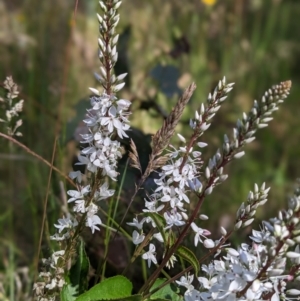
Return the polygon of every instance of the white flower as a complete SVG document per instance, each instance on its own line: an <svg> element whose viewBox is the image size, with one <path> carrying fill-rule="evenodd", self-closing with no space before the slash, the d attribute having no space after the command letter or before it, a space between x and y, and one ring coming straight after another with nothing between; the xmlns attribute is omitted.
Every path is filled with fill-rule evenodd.
<svg viewBox="0 0 300 301"><path fill-rule="evenodd" d="M183 189L185 185L188 185L188 181L193 179L195 178L195 174L193 168L193 166L189 164L185 164L180 174L178 170L174 172L174 180L175 182L179 182L179 188L182 189Z"/></svg>
<svg viewBox="0 0 300 301"><path fill-rule="evenodd" d="M108 198L112 196L115 192L115 191L116 190L108 189L108 183L105 182L100 188L99 191L99 196L98 200L100 200Z"/></svg>
<svg viewBox="0 0 300 301"><path fill-rule="evenodd" d="M93 203L92 203L87 207L86 211L88 216L90 216L95 215L98 211L98 206Z"/></svg>
<svg viewBox="0 0 300 301"><path fill-rule="evenodd" d="M252 236L249 237L251 238L253 242L258 243L262 243L268 239L271 235L271 233L267 231L263 230L262 231L258 231L253 229L252 232Z"/></svg>
<svg viewBox="0 0 300 301"><path fill-rule="evenodd" d="M148 266L150 269L151 264L151 260L154 264L157 264L156 254L155 251L156 249L154 244L150 243L149 247L149 251L143 254L142 257L144 260L148 260Z"/></svg>
<svg viewBox="0 0 300 301"><path fill-rule="evenodd" d="M133 222L127 222L128 225L136 227L140 230L143 228L143 225L145 221L145 218L142 219L140 223L137 218L133 218Z"/></svg>
<svg viewBox="0 0 300 301"><path fill-rule="evenodd" d="M69 177L74 180L75 179L77 179L77 182L80 183L81 183L82 179L82 173L79 171L73 171L69 173Z"/></svg>
<svg viewBox="0 0 300 301"><path fill-rule="evenodd" d="M87 157L79 155L78 157L78 161L80 161L75 164L76 165L87 165L87 169L93 173L95 173L97 171L97 167L94 165L93 164Z"/></svg>
<svg viewBox="0 0 300 301"><path fill-rule="evenodd" d="M190 291L186 291L185 293L184 300L187 301L202 301L203 299L200 292L197 290L194 289Z"/></svg>
<svg viewBox="0 0 300 301"><path fill-rule="evenodd" d="M70 237L69 233L65 233L65 234L61 236L57 234L59 233L55 233L54 235L50 236L50 239L53 240L58 241L62 241L68 239Z"/></svg>
<svg viewBox="0 0 300 301"><path fill-rule="evenodd" d="M58 259L64 256L65 254L65 250L60 250L55 252L54 252L51 257L51 265L53 268L57 268L55 267L57 264Z"/></svg>
<svg viewBox="0 0 300 301"><path fill-rule="evenodd" d="M161 202L170 202L171 209L176 207L181 208L183 207L183 204L178 196L176 189L172 186L170 190L170 194L166 194L161 198Z"/></svg>
<svg viewBox="0 0 300 301"><path fill-rule="evenodd" d="M187 277L183 276L180 279L180 281L176 281L177 284L186 288L187 289L186 294L188 294L194 290L194 286L192 284L194 277L193 273L192 275L188 275Z"/></svg>
<svg viewBox="0 0 300 301"><path fill-rule="evenodd" d="M54 278L52 278L50 283L48 283L45 287L50 290L54 289L57 285L57 280Z"/></svg>
<svg viewBox="0 0 300 301"><path fill-rule="evenodd" d="M199 242L203 243L203 242L201 238L201 237L206 238L206 236L211 234L211 232L205 229L203 229L199 227L193 222L191 225L191 226L193 230L196 234L195 235L194 241L195 247L197 246Z"/></svg>
<svg viewBox="0 0 300 301"><path fill-rule="evenodd" d="M86 210L85 205L85 201L83 200L76 200L75 202L75 206L73 208L74 212L85 213Z"/></svg>
<svg viewBox="0 0 300 301"><path fill-rule="evenodd" d="M114 169L111 165L107 164L105 164L104 167L104 169L102 174L105 175L109 176L112 180L116 181L117 180L116 177L118 176L118 172L114 170Z"/></svg>
<svg viewBox="0 0 300 301"><path fill-rule="evenodd" d="M109 110L108 111L108 116L106 117L101 117L100 122L100 123L102 126L106 126L108 131L111 133L113 132L114 128L117 130L118 135L122 140L124 137L128 138L128 135L124 132L130 128L131 127L127 124L125 124L120 121L117 116L117 110L115 106L111 106Z"/></svg>
<svg viewBox="0 0 300 301"><path fill-rule="evenodd" d="M184 190L179 188L175 188L176 193L177 193L180 200L184 200L185 202L189 204L190 202L190 201L187 195L186 195Z"/></svg>
<svg viewBox="0 0 300 301"><path fill-rule="evenodd" d="M155 193L156 191L157 193L161 191L163 195L170 193L171 190L170 183L169 183L165 181L164 182L164 177L162 177L158 179L154 179L154 181L158 187L155 189Z"/></svg>
<svg viewBox="0 0 300 301"><path fill-rule="evenodd" d="M83 141L80 142L82 143L91 143L93 140L93 134L81 134L81 136L83 140Z"/></svg>
<svg viewBox="0 0 300 301"><path fill-rule="evenodd" d="M216 282L217 284L218 279L217 277L213 277L209 279L208 279L204 277L198 277L198 280L199 282L203 287L204 288L209 290Z"/></svg>
<svg viewBox="0 0 300 301"><path fill-rule="evenodd" d="M87 195L90 191L90 185L88 185L80 189L80 191L75 190L71 190L67 191L67 194L72 197L68 200L68 203L71 202L72 202L79 199L83 199L85 195Z"/></svg>
<svg viewBox="0 0 300 301"><path fill-rule="evenodd" d="M174 175L179 173L179 167L180 167L183 160L183 158L179 158L178 160L169 165L166 165L162 167L162 171L163 170L165 175L169 175L173 174Z"/></svg>
<svg viewBox="0 0 300 301"><path fill-rule="evenodd" d="M96 230L100 230L98 226L97 228L97 225L101 225L102 223L100 217L97 215L92 215L87 217L86 226L90 227L93 234L95 231Z"/></svg>
<svg viewBox="0 0 300 301"><path fill-rule="evenodd" d="M35 284L34 282L33 289L34 290L36 295L39 296L44 294L45 282L36 282Z"/></svg>
<svg viewBox="0 0 300 301"><path fill-rule="evenodd" d="M157 200L155 200L148 202L145 198L145 207L148 209L143 209L143 212L154 212L156 213L160 211L164 208L164 205L161 205L156 208L157 202Z"/></svg>
<svg viewBox="0 0 300 301"><path fill-rule="evenodd" d="M123 111L124 110L128 110L128 109L131 104L131 102L127 100L123 99L118 99L120 100L116 101L117 105L117 109L119 113Z"/></svg>
<svg viewBox="0 0 300 301"><path fill-rule="evenodd" d="M161 233L157 233L153 234L153 237L157 239L159 241L163 243L164 241Z"/></svg>
<svg viewBox="0 0 300 301"><path fill-rule="evenodd" d="M167 229L168 229L174 226L181 226L185 224L185 223L182 219L182 218L181 214L177 213L174 209L169 212L165 212L164 215L165 221L166 219L167 227L164 228Z"/></svg>
<svg viewBox="0 0 300 301"><path fill-rule="evenodd" d="M145 236L144 234L139 234L135 229L132 234L132 240L135 245L138 245L139 244L144 240Z"/></svg>
<svg viewBox="0 0 300 301"><path fill-rule="evenodd" d="M71 229L77 226L78 224L79 223L75 220L72 220L70 216L65 217L67 218L63 217L62 219L58 219L58 224L54 224L54 225L58 230L59 234L60 233L65 229Z"/></svg>

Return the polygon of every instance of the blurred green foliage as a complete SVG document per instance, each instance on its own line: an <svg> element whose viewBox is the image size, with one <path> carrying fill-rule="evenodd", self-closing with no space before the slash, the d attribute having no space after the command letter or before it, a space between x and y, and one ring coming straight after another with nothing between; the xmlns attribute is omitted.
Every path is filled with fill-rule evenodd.
<svg viewBox="0 0 300 301"><path fill-rule="evenodd" d="M264 212L258 212L258 219L268 218L284 205L285 197L299 173L300 160L299 151L300 128L299 124L300 108L299 104L300 86L300 33L299 29L300 0L241 0L216 1L215 6L206 6L199 0L182 1L178 0L125 1L121 9L119 56L118 72L129 72L128 84L120 96L133 101L132 125L143 132L145 143L149 143L149 134L153 134L162 125L163 119L172 108L178 98L178 92L194 80L197 85L197 90L184 114L184 118L177 131L185 136L189 135L188 121L218 81L225 75L228 81L236 83L234 90L215 118L212 127L202 139L210 145L204 152L204 157L209 158L221 144L223 133L230 134L237 118L250 109L253 101L272 85L291 78L293 84L291 95L275 116L269 127L259 132L256 141L246 148L246 156L228 167L229 179L213 193L202 209L210 218L205 227L216 230L220 224L228 226L240 203L244 200L255 182L259 184L265 181L272 187L270 200ZM55 136L59 134L61 138L57 147L55 164L67 173L71 168L74 152L71 140L80 125L78 115L84 116L84 105L77 105L81 99L87 99L89 93L87 87L96 85L92 73L98 69L97 50L97 22L95 17L98 1L79 1L76 13L74 1L0 0L0 81L10 74L21 89L25 110L23 115L22 142L47 160L51 160ZM12 154L3 139L0 145L0 186L1 190L0 217L0 253L3 260L0 264L0 270L4 271L11 267L11 260L15 266L30 265L36 254L49 169L17 147ZM64 192L59 184L60 178L54 173L49 193L48 222L50 229L61 210ZM75 126L74 133L70 132L70 124Z"/></svg>

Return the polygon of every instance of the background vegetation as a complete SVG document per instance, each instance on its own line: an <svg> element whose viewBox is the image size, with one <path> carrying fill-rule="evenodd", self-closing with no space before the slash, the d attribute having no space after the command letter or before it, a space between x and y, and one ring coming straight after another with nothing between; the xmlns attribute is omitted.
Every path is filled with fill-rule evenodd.
<svg viewBox="0 0 300 301"><path fill-rule="evenodd" d="M172 108L182 90L192 81L196 82L197 90L188 107L178 131L184 135L189 132L188 121L218 81L225 75L228 81L236 83L234 90L216 117L211 128L203 139L209 146L204 155L207 159L219 147L224 133L230 134L237 118L251 107L252 101L272 85L288 79L293 81L292 93L286 102L275 115L275 119L268 128L259 132L257 140L246 148L246 156L228 167L229 179L215 191L203 208L203 212L210 217L206 228L215 229L234 218L236 210L254 184L265 182L272 187L270 200L265 210L258 213L261 220L270 217L285 205L285 197L299 173L300 108L299 104L300 86L300 32L299 28L300 0L239 0L215 1L179 0L124 1L121 11L118 73L129 72L127 87L121 96L133 102L132 124L135 128L131 135L137 139L143 160L147 160L150 137L160 126L164 118ZM93 72L98 70L97 47L97 1L77 1L0 0L0 81L10 74L21 88L21 97L25 99L21 142L51 162L55 137L58 137L54 164L66 173L71 170L76 155L78 135L82 130L81 120L88 105L88 86L95 86ZM65 203L65 188L61 178L57 174L52 175L51 188L47 190L49 168L17 147L9 148L6 141L0 140L0 221L0 300L25 300L30 288L32 264L36 259L44 201L48 193L47 222L48 231L52 232L53 224L63 212L62 207ZM130 193L130 183L125 179L122 201L126 202ZM46 235L42 251L46 253L51 246ZM101 250L96 250L97 256L101 256Z"/></svg>

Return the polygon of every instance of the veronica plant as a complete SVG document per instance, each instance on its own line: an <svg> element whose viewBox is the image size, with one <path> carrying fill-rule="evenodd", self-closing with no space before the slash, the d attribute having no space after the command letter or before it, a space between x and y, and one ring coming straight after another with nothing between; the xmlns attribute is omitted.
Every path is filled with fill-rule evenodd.
<svg viewBox="0 0 300 301"><path fill-rule="evenodd" d="M74 215L69 215L62 218L54 225L57 229L57 233L50 237L60 243L61 249L53 253L50 258L42 260L46 270L40 273L40 281L35 284L34 289L39 299L53 300L66 283L67 267L69 262L74 258L81 233L84 227L89 227L93 234L103 222L97 214L100 202L112 196L115 191L109 188L108 179L115 181L118 174L116 170L118 160L121 156L121 145L117 138L128 137L125 131L129 130L128 111L130 104L129 100L119 99L114 95L124 86L123 80L127 74L114 76L113 69L118 57L116 46L119 37L115 32L115 28L119 21L118 9L122 1L108 1L99 3L104 13L104 17L98 16L100 37L98 41L99 47L100 75L95 74L103 89L101 93L96 88L89 88L95 94L90 99L91 108L87 110L87 116L84 122L88 128L88 134L82 135L82 143L90 145L82 149L79 158L79 164L86 165L88 182L83 184L81 171L70 172L70 176L76 183L77 189L68 191L69 198L68 203L74 204L73 209Z"/></svg>
<svg viewBox="0 0 300 301"><path fill-rule="evenodd" d="M243 244L235 249L226 243L233 232L252 223L258 206L266 204L269 188L255 186L239 209L231 229L220 228L222 235L216 240L210 239L210 230L202 228L202 221L209 217L201 214L201 207L207 196L213 193L214 189L228 178L223 169L229 162L243 157L245 146L254 140L256 131L267 126L273 113L288 95L291 87L291 81L282 82L268 90L259 101L254 101L252 109L238 120L231 136L225 135L221 146L207 162L203 160L201 150L207 145L202 139L203 132L207 131L215 115L233 87L233 83L227 83L224 77L190 120L191 135L187 137L177 134L181 147L176 147L169 144L184 109L197 85L192 84L187 88L160 129L152 138L152 150L147 168L142 171L137 150L132 140L130 155L132 166L140 170L141 176L123 218L115 230L119 231L125 218L128 225L133 227L131 241L136 247L129 264L133 264L138 257L146 261L150 274L136 295L132 295L132 283L122 275L102 280L88 291L87 282L88 270L84 247L80 238L84 228L88 227L93 234L104 224L97 213L105 200L112 202L115 191L111 183L117 180L117 164L122 155L121 141L128 137L127 133L130 129L128 117L130 104L128 100L118 98L117 94L124 86L125 74L116 76L113 70L118 58L117 48L118 36L115 30L119 20L118 10L121 4L119 0L99 1L103 15L98 15L100 37L98 41L99 48L100 72L96 76L102 89L91 88L90 107L84 120L88 130L82 137L83 146L78 163L86 167L86 176L79 171L70 172L70 177L75 183L76 189L67 191L73 212L61 218L53 225L58 231L50 237L58 242L59 248L48 258L44 259L39 279L34 285L34 291L38 300L136 300L161 300L168 299L192 301L201 300L273 300L299 298L300 292L296 289L287 289L287 283L298 279L300 259L299 242L299 223L300 191L298 187L289 203L289 208L268 222L264 222L260 231L252 230L251 245ZM128 211L145 181L154 170L158 173L154 191L147 191L144 207L132 220L128 219ZM179 266L179 259L191 264L169 279L158 277ZM203 247L208 251L199 259L187 244L188 236L192 236L195 248ZM189 208L193 197L196 201L192 213ZM170 282L176 287L171 288Z"/></svg>

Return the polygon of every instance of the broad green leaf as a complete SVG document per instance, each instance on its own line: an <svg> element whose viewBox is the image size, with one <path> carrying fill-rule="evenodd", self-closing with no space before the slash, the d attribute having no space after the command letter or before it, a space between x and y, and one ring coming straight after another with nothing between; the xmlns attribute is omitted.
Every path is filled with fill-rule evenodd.
<svg viewBox="0 0 300 301"><path fill-rule="evenodd" d="M60 296L60 300L63 301L72 301L76 299L76 297L74 295L76 294L76 290L69 284L65 284L67 285L64 285L61 291Z"/></svg>
<svg viewBox="0 0 300 301"><path fill-rule="evenodd" d="M166 299L159 298L155 299L155 301L170 301L170 299ZM180 299L173 299L177 301L184 300L182 298ZM152 298L145 300L147 301L151 299ZM179 296L178 296L179 298L181 297Z"/></svg>
<svg viewBox="0 0 300 301"><path fill-rule="evenodd" d="M116 300L112 300L115 301L142 301L142 295L137 294L135 295L134 295L120 299Z"/></svg>
<svg viewBox="0 0 300 301"><path fill-rule="evenodd" d="M196 277L197 276L200 268L199 263L195 254L189 249L183 246L179 246L175 253L183 259L187 261L193 266L195 273Z"/></svg>
<svg viewBox="0 0 300 301"><path fill-rule="evenodd" d="M107 300L122 300L128 297L132 297L131 294L132 288L132 284L126 277L118 275L104 280L100 283L96 285L86 292L77 298L76 301L86 301Z"/></svg>
<svg viewBox="0 0 300 301"><path fill-rule="evenodd" d="M182 297L178 295L180 289L173 284L168 284L154 293L150 296L150 299L153 300L159 301L164 300L181 301L182 299ZM167 280L164 278L158 278L153 285L150 290L150 293L165 282Z"/></svg>

